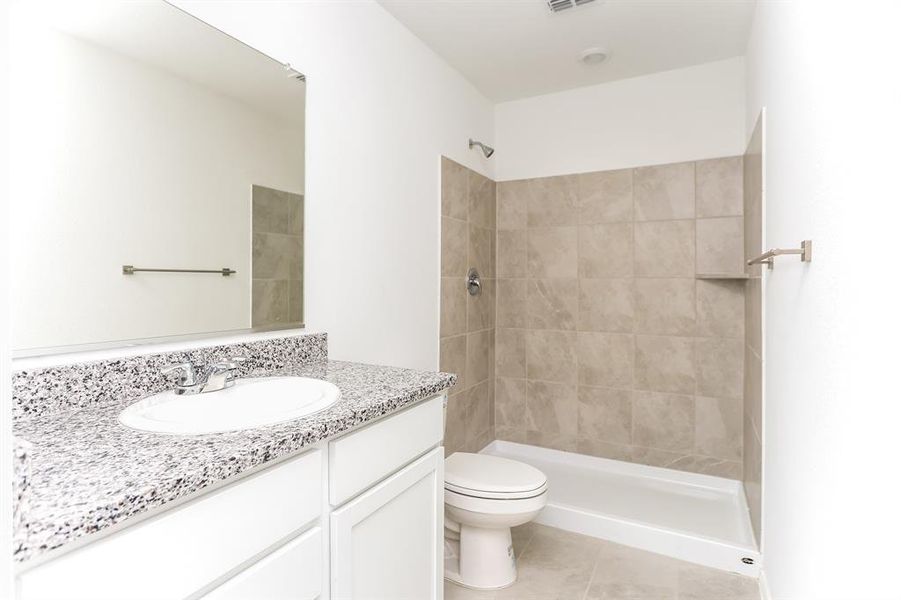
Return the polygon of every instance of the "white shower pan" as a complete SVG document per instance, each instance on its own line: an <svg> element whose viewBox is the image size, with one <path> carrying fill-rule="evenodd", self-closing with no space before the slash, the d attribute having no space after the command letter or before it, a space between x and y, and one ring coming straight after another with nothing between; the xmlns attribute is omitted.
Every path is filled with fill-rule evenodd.
<svg viewBox="0 0 901 600"><path fill-rule="evenodd" d="M760 573L760 557L752 531L747 506L740 481L593 457L504 441L493 441L481 453L514 459L536 467L547 475L549 493L547 505L535 522L565 530L600 538L694 563L755 577Z"/></svg>

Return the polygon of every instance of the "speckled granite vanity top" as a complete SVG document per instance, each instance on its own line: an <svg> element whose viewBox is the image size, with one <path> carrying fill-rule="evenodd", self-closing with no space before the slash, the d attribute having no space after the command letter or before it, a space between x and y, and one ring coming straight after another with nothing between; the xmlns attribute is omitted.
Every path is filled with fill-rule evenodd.
<svg viewBox="0 0 901 600"><path fill-rule="evenodd" d="M16 561L32 559L63 545L200 490L275 459L286 456L433 395L453 385L455 375L334 361L320 358L303 365L287 366L269 371L267 375L296 375L323 379L333 383L341 390L341 399L326 411L284 423L236 432L191 436L153 434L125 428L116 420L120 411L137 399L134 394L123 394L122 398L16 420L15 436L27 442L27 491L17 503L17 525L13 543Z"/></svg>

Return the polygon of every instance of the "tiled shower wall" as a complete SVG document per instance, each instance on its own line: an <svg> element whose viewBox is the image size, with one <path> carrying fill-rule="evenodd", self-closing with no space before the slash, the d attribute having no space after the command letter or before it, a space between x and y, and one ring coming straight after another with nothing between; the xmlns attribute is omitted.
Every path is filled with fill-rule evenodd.
<svg viewBox="0 0 901 600"><path fill-rule="evenodd" d="M496 438L611 458L741 479L742 465L742 383L744 348L744 282L739 279L705 279L700 277L743 275L742 157L497 183L497 285ZM455 266L447 272L457 277L463 268Z"/></svg>
<svg viewBox="0 0 901 600"><path fill-rule="evenodd" d="M494 439L494 413L495 309L495 237L496 187L493 181L442 156L441 232L440 369L458 374L457 383L449 392L445 441L447 455L458 450L476 452ZM465 278L470 267L475 267L481 275L482 293L477 296L468 295Z"/></svg>
<svg viewBox="0 0 901 600"><path fill-rule="evenodd" d="M743 446L743 481L752 524L758 544L760 540L761 519L762 433L762 292L761 265L748 267L750 278L746 285L745 310ZM745 255L749 259L762 253L762 216L763 194L762 151L762 121L758 121L750 139L744 158Z"/></svg>

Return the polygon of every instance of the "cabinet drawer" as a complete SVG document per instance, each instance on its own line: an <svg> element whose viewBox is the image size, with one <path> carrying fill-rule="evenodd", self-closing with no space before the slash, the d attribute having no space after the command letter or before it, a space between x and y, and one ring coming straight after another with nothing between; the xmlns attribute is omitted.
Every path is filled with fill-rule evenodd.
<svg viewBox="0 0 901 600"><path fill-rule="evenodd" d="M19 579L21 600L59 599L123 600L152 599L157 600L183 598L195 593L296 532L320 514L321 498L321 451L315 450L246 478L80 548L22 574Z"/></svg>
<svg viewBox="0 0 901 600"><path fill-rule="evenodd" d="M329 448L329 499L332 506L339 505L376 482L392 473L440 443L443 436L443 396L438 396L331 442Z"/></svg>
<svg viewBox="0 0 901 600"><path fill-rule="evenodd" d="M321 528L317 527L293 540L209 593L202 600L312 600L319 597L322 589L322 574L323 543Z"/></svg>

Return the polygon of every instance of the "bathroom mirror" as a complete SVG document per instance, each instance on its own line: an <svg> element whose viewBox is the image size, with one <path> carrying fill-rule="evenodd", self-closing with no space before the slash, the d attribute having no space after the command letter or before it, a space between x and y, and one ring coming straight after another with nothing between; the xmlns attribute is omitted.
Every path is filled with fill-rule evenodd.
<svg viewBox="0 0 901 600"><path fill-rule="evenodd" d="M160 0L17 3L13 13L10 99L12 115L11 277L13 347L19 355L46 353L42 348L141 340L239 330L299 327L303 318L305 78L298 72Z"/></svg>

